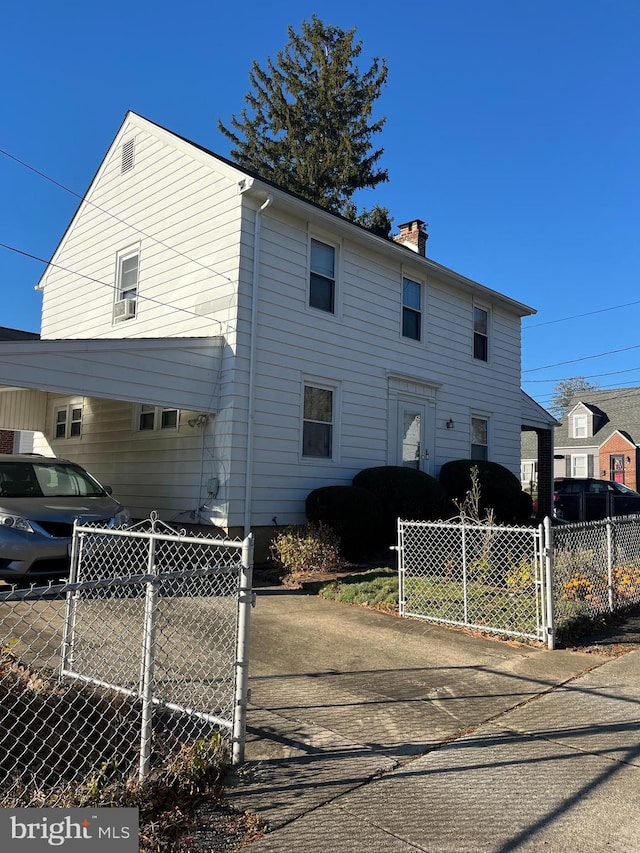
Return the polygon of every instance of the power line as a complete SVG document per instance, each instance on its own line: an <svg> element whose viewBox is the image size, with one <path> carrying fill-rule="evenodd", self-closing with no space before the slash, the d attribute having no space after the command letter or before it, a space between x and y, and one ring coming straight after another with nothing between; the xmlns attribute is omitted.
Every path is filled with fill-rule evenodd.
<svg viewBox="0 0 640 853"><path fill-rule="evenodd" d="M576 363L597 358L628 351L640 348L640 344L614 350L610 350L603 353L596 354L551 364L521 371L523 373L537 372L537 371L556 368L563 365Z"/></svg>
<svg viewBox="0 0 640 853"><path fill-rule="evenodd" d="M600 314L633 306L640 305L640 300L613 306L612 306L584 313L542 322L541 323L523 324L523 332L535 328L582 318Z"/></svg>
<svg viewBox="0 0 640 853"><path fill-rule="evenodd" d="M591 379L608 376L618 375L624 373L634 372L640 370L640 366L619 370L596 374L588 374L582 375L582 378L587 379ZM528 383L544 383L565 381L566 377L559 377L561 378L538 379L530 379L522 380Z"/></svg>
<svg viewBox="0 0 640 853"><path fill-rule="evenodd" d="M0 241L0 247L17 254L31 259L100 285L108 288L113 291L118 291L117 285L108 283L101 280L70 269L4 243ZM144 301L156 304L162 307L167 307L180 312L203 319L203 315L177 305L139 294L136 295L136 300L141 302ZM215 318L207 318L212 321L216 322L221 330L222 326L221 321Z"/></svg>
<svg viewBox="0 0 640 853"><path fill-rule="evenodd" d="M209 266L198 261L181 251L137 227L100 206L53 178L12 154L4 149L0 149L0 153L37 175L90 206L110 217L141 235L166 248L203 269L214 274L233 286L236 284L228 277Z"/></svg>

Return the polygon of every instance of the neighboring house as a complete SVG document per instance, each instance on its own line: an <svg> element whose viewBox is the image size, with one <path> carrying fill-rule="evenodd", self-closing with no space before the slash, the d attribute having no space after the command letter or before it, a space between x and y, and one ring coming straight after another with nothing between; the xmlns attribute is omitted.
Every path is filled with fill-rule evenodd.
<svg viewBox="0 0 640 853"><path fill-rule="evenodd" d="M253 530L266 540L275 525L304 522L304 498L315 487L348 483L359 470L376 465L403 464L437 475L443 462L457 458L489 459L519 471L521 427L537 431L551 501L552 418L520 390L520 322L534 310L425 258L426 232L420 219L405 224L394 240L384 239L287 191L133 113L128 113L39 283L43 299L41 341L0 343L0 383L20 389L0 394L0 427L40 429L46 438L44 451L77 460L110 486L138 517L156 509L166 521L218 525L234 536Z"/></svg>
<svg viewBox="0 0 640 853"><path fill-rule="evenodd" d="M0 453L22 453L31 452L33 448L34 437L32 432L20 430L4 429L0 428ZM40 338L40 334L0 326L0 341L37 340ZM0 393L9 389L0 387Z"/></svg>
<svg viewBox="0 0 640 853"><path fill-rule="evenodd" d="M570 406L560 425L555 429L554 477L592 477L620 482L636 490L640 485L638 459L638 449L640 445L640 387L582 392L582 399L576 398Z"/></svg>

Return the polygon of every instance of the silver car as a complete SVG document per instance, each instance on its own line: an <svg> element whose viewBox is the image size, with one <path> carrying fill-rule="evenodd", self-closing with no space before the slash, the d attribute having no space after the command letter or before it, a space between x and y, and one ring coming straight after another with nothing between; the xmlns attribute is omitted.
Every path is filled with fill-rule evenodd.
<svg viewBox="0 0 640 853"><path fill-rule="evenodd" d="M125 527L131 520L127 510L111 496L109 489L102 486L79 465L66 460L35 455L18 455L0 454L0 579L15 583L68 575L71 539L74 520L79 519L84 523L104 522L111 527Z"/></svg>

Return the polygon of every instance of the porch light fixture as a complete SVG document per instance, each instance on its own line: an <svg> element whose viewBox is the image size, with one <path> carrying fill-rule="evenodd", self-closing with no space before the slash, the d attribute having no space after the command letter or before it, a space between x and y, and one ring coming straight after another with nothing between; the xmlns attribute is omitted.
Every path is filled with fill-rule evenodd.
<svg viewBox="0 0 640 853"><path fill-rule="evenodd" d="M446 428L449 429L453 429L454 427L454 421L450 418L446 423Z"/></svg>

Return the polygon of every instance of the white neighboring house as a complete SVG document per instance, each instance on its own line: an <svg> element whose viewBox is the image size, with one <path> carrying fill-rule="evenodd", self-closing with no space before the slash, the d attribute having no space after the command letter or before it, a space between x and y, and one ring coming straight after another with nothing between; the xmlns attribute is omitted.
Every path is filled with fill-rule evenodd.
<svg viewBox="0 0 640 853"><path fill-rule="evenodd" d="M43 293L41 340L0 342L0 427L42 430L46 452L78 461L113 488L118 498L140 518L155 509L169 522L219 525L233 535L304 521L304 501L311 489L328 484L348 484L358 471L371 466L404 463L436 475L444 462L457 458L488 458L519 473L521 426L547 433L554 421L520 390L520 320L534 310L425 258L426 232L420 219L406 224L394 240L382 238L289 192L130 111L124 121L37 286Z"/></svg>

